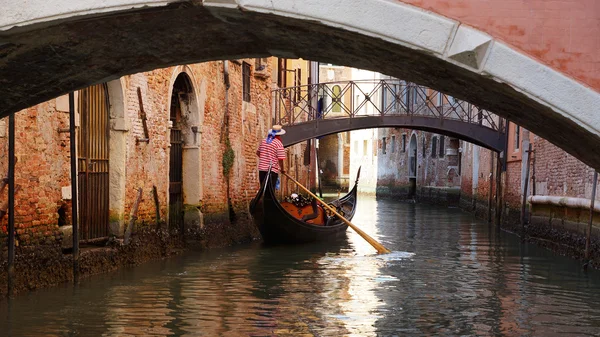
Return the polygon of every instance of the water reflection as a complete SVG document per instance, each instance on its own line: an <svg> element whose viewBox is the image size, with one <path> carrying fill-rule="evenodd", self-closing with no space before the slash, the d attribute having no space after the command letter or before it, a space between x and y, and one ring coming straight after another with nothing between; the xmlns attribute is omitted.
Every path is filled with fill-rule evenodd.
<svg viewBox="0 0 600 337"><path fill-rule="evenodd" d="M520 242L518 238L489 226L458 210L361 198L354 223L395 252L388 255L376 255L374 249L349 228L347 240L335 244L268 247L257 244L215 251L187 254L181 257L156 262L85 280L76 289L70 285L33 293L0 303L0 331L10 336L57 336L74 335L97 336L373 336L415 335L540 336L591 336L600 334L600 278L597 271L584 274L577 262Z"/></svg>

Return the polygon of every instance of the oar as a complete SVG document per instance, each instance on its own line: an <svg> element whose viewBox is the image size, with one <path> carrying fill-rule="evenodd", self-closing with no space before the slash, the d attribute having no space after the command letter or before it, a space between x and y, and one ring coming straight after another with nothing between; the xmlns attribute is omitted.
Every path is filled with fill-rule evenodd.
<svg viewBox="0 0 600 337"><path fill-rule="evenodd" d="M379 254L386 254L392 252L386 248L367 234L353 224L340 214L333 208L319 198L311 192L305 187L290 176L289 174L283 173L285 176L310 195L317 200L325 207L331 211L331 212L337 216L355 231L370 244L376 249Z"/></svg>

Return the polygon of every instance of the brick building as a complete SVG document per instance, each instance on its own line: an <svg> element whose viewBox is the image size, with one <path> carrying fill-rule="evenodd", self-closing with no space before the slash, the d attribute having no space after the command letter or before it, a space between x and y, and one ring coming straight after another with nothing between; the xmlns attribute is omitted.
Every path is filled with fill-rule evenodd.
<svg viewBox="0 0 600 337"><path fill-rule="evenodd" d="M272 123L272 103L271 90L277 87L277 75L272 77L277 59L242 59L171 67L130 75L75 92L78 159L77 163L80 224L80 238L85 241L104 240L110 236L122 237L140 188L142 193L137 216L139 226L156 224L157 217L166 222L162 225L179 229L235 227L237 238L257 236L257 232L250 224L247 208L258 185L256 148ZM69 246L71 204L69 118L69 100L65 95L16 113L16 169L15 180L18 190L15 197L17 240L19 245L58 244ZM0 123L0 171L6 172L8 159L7 122L3 119ZM224 174L224 158L229 143L233 152L225 161L233 159L228 179ZM288 149L289 158L302 154L300 145ZM6 216L2 221L2 236L6 234ZM295 174L293 166L287 170ZM0 199L6 200L5 192Z"/></svg>
<svg viewBox="0 0 600 337"><path fill-rule="evenodd" d="M520 221L527 170L528 158L531 154L526 203L526 221L538 227L557 228L556 224L564 229L581 234L585 233L589 219L589 207L592 195L594 170L548 141L513 123L508 123L506 171L501 174L501 203L503 222L510 227L517 227ZM488 207L487 202L490 196L489 192L492 187L493 209L496 204L495 181L489 181L497 175L496 163L498 158L492 151L461 141L461 146L464 150L463 157L461 183L461 198L471 203L471 208L482 210ZM527 152L531 143L532 153ZM596 205L600 197L596 193Z"/></svg>

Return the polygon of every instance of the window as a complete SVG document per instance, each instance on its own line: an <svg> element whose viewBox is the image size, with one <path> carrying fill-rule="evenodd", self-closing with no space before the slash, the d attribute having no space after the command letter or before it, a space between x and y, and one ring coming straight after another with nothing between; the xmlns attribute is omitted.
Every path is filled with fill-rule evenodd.
<svg viewBox="0 0 600 337"><path fill-rule="evenodd" d="M278 87L283 88L287 86L287 59L281 58L279 59L278 60L278 72L277 83Z"/></svg>
<svg viewBox="0 0 600 337"><path fill-rule="evenodd" d="M341 88L339 85L335 85L332 89L332 99L333 101L332 112L341 112Z"/></svg>
<svg viewBox="0 0 600 337"><path fill-rule="evenodd" d="M358 141L354 141L354 153L358 155L359 153L359 152L358 145L359 147Z"/></svg>
<svg viewBox="0 0 600 337"><path fill-rule="evenodd" d="M514 147L515 151L520 149L520 126L515 124L515 129L514 127L515 132L514 139Z"/></svg>
<svg viewBox="0 0 600 337"><path fill-rule="evenodd" d="M294 86L296 87L295 89L296 97L296 101L301 101L302 95L301 97L301 93L302 77L301 68L299 68L295 70L294 74L295 78L295 82Z"/></svg>
<svg viewBox="0 0 600 337"><path fill-rule="evenodd" d="M437 152L437 137L433 137L432 140L431 156L432 158L436 158Z"/></svg>
<svg viewBox="0 0 600 337"><path fill-rule="evenodd" d="M443 105L443 94L440 92L438 92L437 99L437 106L440 107Z"/></svg>
<svg viewBox="0 0 600 337"><path fill-rule="evenodd" d="M382 154L386 154L386 137L383 137L382 142Z"/></svg>
<svg viewBox="0 0 600 337"><path fill-rule="evenodd" d="M442 135L439 140L439 158L443 158L445 154L445 146L444 141L445 143L445 137Z"/></svg>
<svg viewBox="0 0 600 337"><path fill-rule="evenodd" d="M419 91L418 87L414 86L412 92L413 104L418 104L419 102Z"/></svg>
<svg viewBox="0 0 600 337"><path fill-rule="evenodd" d="M407 84L406 86L406 82L404 82L405 84L404 89L402 92L402 101L404 104L406 109L408 110L409 100L409 88Z"/></svg>
<svg viewBox="0 0 600 337"><path fill-rule="evenodd" d="M366 156L367 154L368 147L368 143L367 140L364 140L363 143L363 156Z"/></svg>
<svg viewBox="0 0 600 337"><path fill-rule="evenodd" d="M250 73L250 66L247 62L243 62L242 68L243 86L243 100L247 102L251 102L250 89L250 78L251 80Z"/></svg>
<svg viewBox="0 0 600 337"><path fill-rule="evenodd" d="M381 112L387 112L385 111L393 112L397 111L398 103L396 97L398 88L397 84L388 82L387 87L385 85L383 88L382 101Z"/></svg>
<svg viewBox="0 0 600 337"><path fill-rule="evenodd" d="M448 95L447 98L449 104L454 105L456 103L456 99L452 96Z"/></svg>
<svg viewBox="0 0 600 337"><path fill-rule="evenodd" d="M373 158L377 156L378 152L378 144L379 142L375 140L372 141L373 151Z"/></svg>
<svg viewBox="0 0 600 337"><path fill-rule="evenodd" d="M395 136L392 136L391 141L391 153L394 153L395 151L395 143L396 141Z"/></svg>
<svg viewBox="0 0 600 337"><path fill-rule="evenodd" d="M402 152L406 152L406 134L403 134L402 137Z"/></svg>

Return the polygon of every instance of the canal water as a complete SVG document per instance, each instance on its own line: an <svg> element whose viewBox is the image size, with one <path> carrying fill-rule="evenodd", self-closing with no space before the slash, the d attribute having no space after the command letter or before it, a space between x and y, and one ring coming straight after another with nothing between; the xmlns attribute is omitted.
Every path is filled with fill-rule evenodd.
<svg viewBox="0 0 600 337"><path fill-rule="evenodd" d="M453 208L384 201L361 197L354 223L392 250L392 254L377 256L369 245L349 228L347 240L335 245L311 245L284 247L266 247L258 243L202 253L190 252L185 255L86 279L77 287L70 285L34 292L0 303L0 335L17 336L386 336L600 336L600 272L583 273L580 262L556 255L544 249L521 243L515 235L498 231L484 222Z"/></svg>

